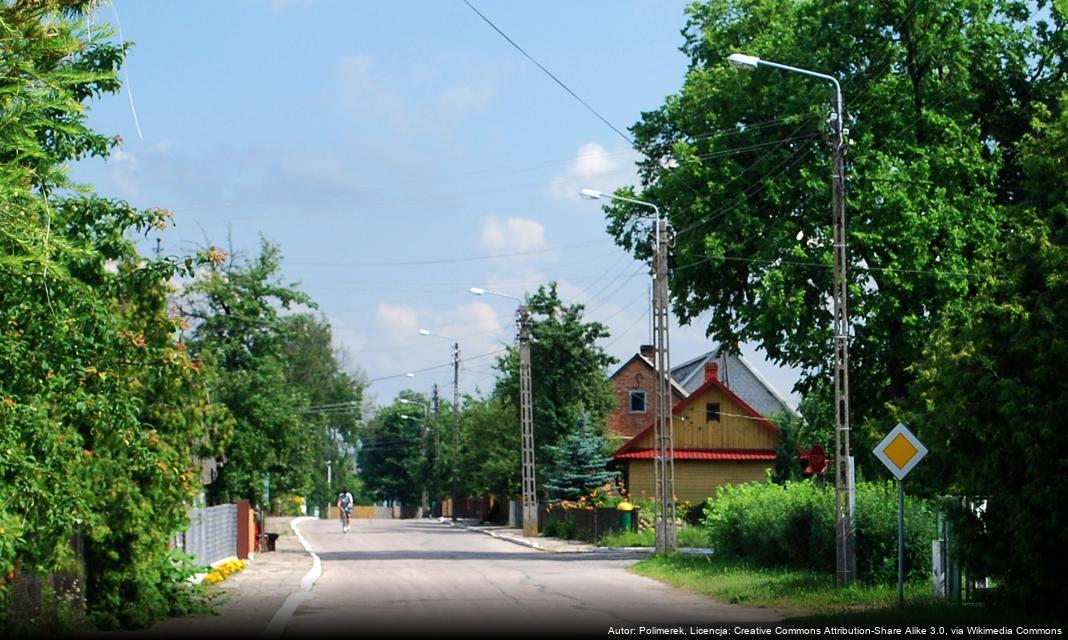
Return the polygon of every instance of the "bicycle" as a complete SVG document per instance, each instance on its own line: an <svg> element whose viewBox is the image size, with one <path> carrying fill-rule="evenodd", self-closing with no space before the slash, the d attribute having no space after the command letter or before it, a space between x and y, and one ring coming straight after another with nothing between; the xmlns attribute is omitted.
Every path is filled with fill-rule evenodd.
<svg viewBox="0 0 1068 640"><path fill-rule="evenodd" d="M350 527L351 509L342 509L340 515L342 530L343 533L347 533Z"/></svg>

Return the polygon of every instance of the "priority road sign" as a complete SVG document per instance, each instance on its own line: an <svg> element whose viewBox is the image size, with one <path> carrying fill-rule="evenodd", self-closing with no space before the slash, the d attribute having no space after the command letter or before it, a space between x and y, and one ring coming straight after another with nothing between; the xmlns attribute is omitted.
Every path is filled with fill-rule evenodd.
<svg viewBox="0 0 1068 640"><path fill-rule="evenodd" d="M892 431L874 448L873 452L898 480L902 480L923 457L927 454L928 450L904 424L898 423Z"/></svg>

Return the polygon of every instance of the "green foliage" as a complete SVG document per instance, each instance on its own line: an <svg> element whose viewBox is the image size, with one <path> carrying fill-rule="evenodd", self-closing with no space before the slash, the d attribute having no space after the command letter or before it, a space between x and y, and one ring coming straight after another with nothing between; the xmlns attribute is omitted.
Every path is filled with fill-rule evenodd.
<svg viewBox="0 0 1068 640"><path fill-rule="evenodd" d="M71 541L79 534L83 542L88 618L99 626L139 626L195 606L196 596L170 569L166 539L186 525L185 503L195 491L194 456L212 451L229 427L225 409L212 402L207 391L212 375L175 338L182 323L167 312L168 280L191 270L193 258L141 259L130 239L167 225L168 211L138 210L68 181L66 163L88 155L105 156L118 142L85 127L87 99L119 88L116 72L126 47L110 42L107 28L96 27L91 38L80 15L90 2L3 3L0 7L0 42L4 71L0 87L0 424L0 575L7 576L16 563L24 573L41 574L64 569L72 561ZM0 619L12 614L5 606Z"/></svg>
<svg viewBox="0 0 1068 640"><path fill-rule="evenodd" d="M553 537L568 540L575 540L577 535L575 518L565 512L564 518L556 518L552 517L548 518L543 528L542 535L546 537Z"/></svg>
<svg viewBox="0 0 1068 640"><path fill-rule="evenodd" d="M1006 204L1020 197L1021 163L1015 146L1030 129L1030 118L1063 89L1065 49L1063 5L1040 2L1037 7L1013 0L942 0L927 2L829 3L818 0L711 0L690 5L681 49L691 62L682 88L631 127L640 153L641 199L657 203L676 231L670 287L674 311L684 323L711 311L707 331L718 342L758 342L773 360L802 370L798 388L804 395L821 394L820 408L831 409L832 319L828 303L832 290L831 165L826 121L834 90L827 82L766 67L743 73L727 65L727 56L738 51L840 78L848 117L849 308L855 335L850 346L852 417L856 450L868 452L889 420L890 406L906 397L915 373L911 370L942 311L976 292L973 265L999 245ZM607 207L610 234L642 259L651 251L644 208L617 202ZM816 424L833 423L833 411L806 416ZM875 462L866 455L857 457L861 467Z"/></svg>
<svg viewBox="0 0 1068 640"><path fill-rule="evenodd" d="M281 313L297 304L311 305L311 300L297 289L280 281L281 250L264 239L258 256L247 262L214 248L209 254L210 264L184 289L179 311L193 323L189 349L214 363L220 372L213 389L217 401L227 406L234 419L233 432L225 449L226 463L209 489L209 499L216 503L248 498L257 504L262 498L264 473L271 473L271 497L289 494L303 495L311 489L313 468L318 473L320 439L314 438L305 430L303 414L309 403L307 391L290 382L291 369L283 346L292 338L294 326Z"/></svg>
<svg viewBox="0 0 1068 640"><path fill-rule="evenodd" d="M561 445L548 447L553 465L544 488L553 499L574 500L613 482L619 474L615 471L608 470L607 466L611 459L603 431L595 430L585 414L579 414L575 430L564 437Z"/></svg>
<svg viewBox="0 0 1068 640"><path fill-rule="evenodd" d="M419 505L422 488L427 475L425 449L429 449L429 438L424 440L422 433L424 426L421 408L414 404L407 404L396 401L390 406L382 408L369 423L362 435L358 456L360 475L367 489L380 501L399 501L405 505ZM398 397L426 405L426 398L411 391L404 391ZM405 419L405 415L413 418L419 414L419 419Z"/></svg>
<svg viewBox="0 0 1068 640"><path fill-rule="evenodd" d="M706 507L704 525L708 533L710 545L719 555L749 561L759 566L799 568L832 571L835 560L834 488L806 482L756 483L722 486ZM857 551L857 569L860 579L874 582L890 582L897 578L897 490L894 483L861 483L856 485ZM906 496L906 572L917 578L925 576L930 572L930 543L934 535L935 518L931 506L922 499Z"/></svg>
<svg viewBox="0 0 1068 640"><path fill-rule="evenodd" d="M583 320L584 307L580 304L565 305L557 295L556 283L550 283L528 297L527 304L532 315L531 369L535 452L535 460L552 460L551 448L574 430L579 415L586 414L592 424L603 429L606 414L616 405L606 371L616 360L597 345L596 341L609 335L606 325ZM511 421L517 434L519 430L519 361L517 348L510 348L507 354L499 359L496 366L502 372L493 394L514 407ZM547 465L538 465L542 476ZM540 487L545 477L538 477Z"/></svg>
<svg viewBox="0 0 1068 640"><path fill-rule="evenodd" d="M917 366L916 399L906 416L939 464L922 464L916 469L934 493L967 497L975 504L986 502L983 514L959 507L951 510L957 547L966 569L974 575L994 577L1010 604L1058 611L1068 594L1058 563L1048 562L1068 545L1068 489L1062 480L1068 472L1068 462L1062 452L1068 449L1068 390L1063 379L1068 357L1068 194L1068 115L1062 110L1066 93L1055 110L1042 110L1018 150L1022 173L1023 196L1005 229L1004 248L984 266L988 274L977 294L949 314L931 337L924 361Z"/></svg>
<svg viewBox="0 0 1068 640"><path fill-rule="evenodd" d="M461 448L458 459L460 474L459 487L464 494L473 496L482 495L515 496L520 494L521 443L516 407L497 395L485 399L465 398L461 420ZM445 421L449 426L442 436L445 444L451 443L451 421Z"/></svg>

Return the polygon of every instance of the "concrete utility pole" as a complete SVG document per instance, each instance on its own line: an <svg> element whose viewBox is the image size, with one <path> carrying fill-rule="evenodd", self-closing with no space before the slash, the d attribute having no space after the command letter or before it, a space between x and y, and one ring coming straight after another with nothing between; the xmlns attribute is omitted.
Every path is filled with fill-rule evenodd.
<svg viewBox="0 0 1068 640"><path fill-rule="evenodd" d="M460 347L458 342L454 342L453 349L453 447L452 478L452 505L451 514L452 520L456 521L456 505L459 498L460 432L459 378L460 370Z"/></svg>
<svg viewBox="0 0 1068 640"><path fill-rule="evenodd" d="M845 585L853 582L856 576L854 467L851 452L848 358L849 324L847 305L847 232L845 198L845 155L847 147L844 124L845 112L840 84L834 76L764 60L756 56L737 53L728 56L728 62L736 68L750 70L763 66L800 74L830 82L834 88L834 102L831 117L833 256L833 284L835 420L836 522L836 573L838 584Z"/></svg>
<svg viewBox="0 0 1068 640"><path fill-rule="evenodd" d="M662 218L658 207L649 202L589 189L580 189L579 196L588 199L609 199L623 201L652 209L655 214L655 246L652 264L652 316L651 320L657 379L656 401L656 415L654 425L654 472L655 480L654 515L657 553L670 552L676 550L676 503L674 487L673 422L673 407L669 347L670 306L669 300L667 259L669 250L668 223Z"/></svg>
<svg viewBox="0 0 1068 640"><path fill-rule="evenodd" d="M669 326L670 320L667 265L668 245L667 221L661 218L657 210L656 229L656 249L653 261L653 340L657 378L657 395L656 418L654 425L654 443L655 453L654 464L656 500L655 527L656 552L661 553L676 551L676 506L674 486L673 425L673 399L672 395L669 346Z"/></svg>
<svg viewBox="0 0 1068 640"><path fill-rule="evenodd" d="M519 327L520 387L520 407L522 450L522 480L523 524L524 536L538 536L538 510L536 490L533 425L530 342L531 336L531 320L529 308L525 303L518 308L517 319Z"/></svg>

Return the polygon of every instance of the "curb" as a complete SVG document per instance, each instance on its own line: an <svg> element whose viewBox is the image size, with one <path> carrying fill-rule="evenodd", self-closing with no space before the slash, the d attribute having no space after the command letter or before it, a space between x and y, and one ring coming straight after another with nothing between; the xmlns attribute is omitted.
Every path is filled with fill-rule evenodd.
<svg viewBox="0 0 1068 640"><path fill-rule="evenodd" d="M586 550L561 551L550 549L536 542L510 536L500 535L490 529L469 526L458 521L454 522L444 518L439 518L439 522L483 534L498 539L549 553L562 554L586 554L641 553L651 554L653 550L647 547L592 547ZM691 553L689 549L680 549L679 553ZM700 552L705 550L694 550Z"/></svg>
<svg viewBox="0 0 1068 640"><path fill-rule="evenodd" d="M312 549L297 527L298 523L310 520L318 520L314 517L299 517L290 521L289 525L306 551L312 556L313 566L302 578L299 591L295 591L288 596L271 620L261 637L280 637L299 606L305 601L313 596L311 590L322 573L321 561L319 557Z"/></svg>

